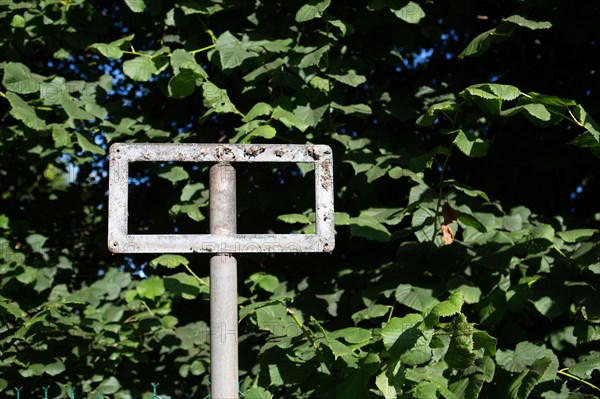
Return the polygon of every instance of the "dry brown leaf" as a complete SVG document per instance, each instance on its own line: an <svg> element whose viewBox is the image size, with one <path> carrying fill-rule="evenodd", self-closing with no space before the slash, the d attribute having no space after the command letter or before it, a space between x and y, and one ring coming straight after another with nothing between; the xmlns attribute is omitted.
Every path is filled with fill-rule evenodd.
<svg viewBox="0 0 600 399"><path fill-rule="evenodd" d="M447 245L451 244L454 240L454 233L450 226L442 224L441 226L442 234L442 238L443 242Z"/></svg>
<svg viewBox="0 0 600 399"><path fill-rule="evenodd" d="M444 203L442 210L442 214L444 219L441 225L442 238L443 242L447 245L451 244L454 240L454 233L449 225L458 219L456 213L448 203Z"/></svg>

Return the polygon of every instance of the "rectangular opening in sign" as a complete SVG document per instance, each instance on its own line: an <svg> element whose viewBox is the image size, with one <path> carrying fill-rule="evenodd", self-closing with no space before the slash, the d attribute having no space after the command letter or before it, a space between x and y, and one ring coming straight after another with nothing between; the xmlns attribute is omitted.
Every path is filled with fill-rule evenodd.
<svg viewBox="0 0 600 399"><path fill-rule="evenodd" d="M128 187L128 234L209 234L209 173L210 163L154 162L133 162L129 164ZM235 163L237 202L237 234L315 234L314 165L309 163L247 163Z"/></svg>
<svg viewBox="0 0 600 399"><path fill-rule="evenodd" d="M321 145L274 145L253 144L237 145L215 144L136 144L122 143L110 147L109 200L109 225L108 246L113 253L187 253L192 252L215 253L257 252L331 252L334 246L334 226L332 153L330 147ZM314 216L314 234L278 234L274 231L264 234L241 233L228 235L180 233L176 230L167 234L154 233L148 226L134 227L129 223L130 215L134 215L134 221L141 218L149 222L155 216L143 214L149 208L130 203L130 180L133 184L132 193L142 184L144 178L137 168L147 169L150 163L157 163L165 169L164 174L174 180L189 173L180 164L191 164L192 169L204 163L198 170L206 170L204 166L219 163L230 163L242 172L242 179L238 174L236 186L248 191L248 179L243 177L244 171L252 169L255 165L266 166L270 163L278 163L269 167L276 169L274 175L280 174L279 180L283 179L281 186L286 186L285 192L298 191L298 197L305 201L307 197L314 201L314 215L305 215L309 219ZM297 166L292 164L301 164L305 170L313 168L314 178L310 186L292 184L284 179L294 179ZM255 208L251 196L245 200L242 192L241 207ZM306 222L301 216L289 216L286 221L294 223L294 217ZM150 196L152 201L162 201L161 197ZM299 204L297 209L307 209L306 204ZM277 196L277 192L273 191L268 195Z"/></svg>

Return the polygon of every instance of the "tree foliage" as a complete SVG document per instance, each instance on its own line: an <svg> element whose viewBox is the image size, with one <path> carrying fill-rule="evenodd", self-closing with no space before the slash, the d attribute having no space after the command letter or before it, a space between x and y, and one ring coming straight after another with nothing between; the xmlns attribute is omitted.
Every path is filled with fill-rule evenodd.
<svg viewBox="0 0 600 399"><path fill-rule="evenodd" d="M26 387L22 394L60 396L114 395L118 397L149 395L155 382L161 394L203 397L209 392L209 340L220 332L209 328L207 259L206 255L110 256L106 248L107 147L116 142L320 143L333 147L336 196L336 251L331 255L240 255L240 389L245 398L592 398L600 395L600 279L597 196L600 185L600 128L591 115L598 115L598 82L592 61L598 44L594 26L600 12L593 2L464 2L460 5L417 1L373 0L365 3L190 0L178 2L133 0L120 1L44 0L37 2L0 0L0 107L3 117L0 127L0 393L16 396L15 387ZM207 232L207 165L160 163L130 166L130 232ZM302 164L277 166L238 165L238 232L314 233L313 174Z"/></svg>

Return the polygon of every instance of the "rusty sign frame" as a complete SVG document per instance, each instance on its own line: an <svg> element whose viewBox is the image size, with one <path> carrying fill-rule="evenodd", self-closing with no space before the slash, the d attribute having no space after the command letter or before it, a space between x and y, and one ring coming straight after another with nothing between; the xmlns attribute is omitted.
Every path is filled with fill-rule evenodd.
<svg viewBox="0 0 600 399"><path fill-rule="evenodd" d="M324 145L232 144L204 144L115 143L110 148L108 222L108 249L114 253L198 253L321 252L331 252L335 247L334 224L333 159L331 147ZM211 163L268 162L314 163L315 168L315 202L316 234L244 234L224 235L202 234L128 234L128 183L130 162L171 162L207 162Z"/></svg>

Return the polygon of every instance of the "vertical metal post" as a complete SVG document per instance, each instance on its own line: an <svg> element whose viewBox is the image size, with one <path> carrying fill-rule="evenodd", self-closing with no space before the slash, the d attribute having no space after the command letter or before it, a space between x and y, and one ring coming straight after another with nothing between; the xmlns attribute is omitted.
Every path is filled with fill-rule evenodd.
<svg viewBox="0 0 600 399"><path fill-rule="evenodd" d="M239 399L238 380L238 322L237 299L237 260L229 253L219 253L211 258L210 263L211 358L210 373L211 399ZM210 234L217 235L236 235L236 178L235 169L228 163L219 163L210 168L209 198L210 202Z"/></svg>

